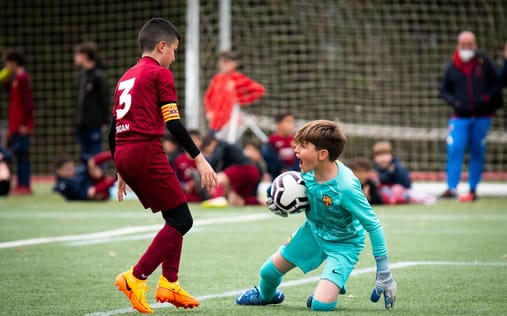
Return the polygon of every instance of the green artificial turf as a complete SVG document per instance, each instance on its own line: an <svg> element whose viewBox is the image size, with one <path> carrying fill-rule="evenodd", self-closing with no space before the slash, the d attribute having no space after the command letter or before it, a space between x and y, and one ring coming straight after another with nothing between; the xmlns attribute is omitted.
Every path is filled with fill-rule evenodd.
<svg viewBox="0 0 507 316"><path fill-rule="evenodd" d="M507 312L507 246L507 198L485 199L467 205L454 201L440 201L434 206L377 207L376 210L384 226L392 266L413 262L409 267L393 268L393 274L400 288L396 308L388 313L399 315L501 315ZM148 245L155 230L149 230L105 239L90 240L84 245L79 235L72 241L56 242L0 248L1 275L0 298L0 315L84 315L88 313L112 311L123 315L135 315L116 311L130 307L128 301L113 285L116 275L132 266ZM313 281L284 288L287 300L279 306L247 307L236 306L234 296L216 297L224 293L250 287L258 283L258 270L268 256L273 253L304 220L303 213L285 219L272 216L262 207L215 209L211 210L191 205L196 225L185 238L180 275L180 280L185 289L194 295L205 298L199 308L194 310L177 310L169 306L154 309L157 315L307 315L306 299L317 283ZM24 239L86 234L131 227L163 224L162 216L143 210L138 201L94 203L68 202L51 193L48 185L38 185L35 196L0 199L0 243ZM356 315L381 315L385 312L382 302L374 304L368 300L374 281L374 272L363 273L362 269L375 266L368 241L357 267L358 274L351 276L347 285L348 293L340 297L337 309L331 314ZM305 276L297 269L287 274L283 281L304 279L319 276L320 269ZM204 223L204 219L234 219L246 215L254 215L255 220L226 223ZM151 287L148 302L154 303L153 293L160 270L148 280Z"/></svg>

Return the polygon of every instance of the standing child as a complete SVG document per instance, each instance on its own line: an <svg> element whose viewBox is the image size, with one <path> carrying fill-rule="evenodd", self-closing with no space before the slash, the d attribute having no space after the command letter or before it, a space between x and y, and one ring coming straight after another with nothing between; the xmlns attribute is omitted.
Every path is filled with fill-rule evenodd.
<svg viewBox="0 0 507 316"><path fill-rule="evenodd" d="M261 98L265 93L265 89L261 84L250 79L250 78L236 70L238 66L238 57L234 52L228 51L224 51L219 54L218 63L219 73L214 76L204 96L204 102L206 114L209 124L209 129L214 133L218 132L224 128L226 124L230 122L233 106L236 104L243 106L247 105Z"/></svg>
<svg viewBox="0 0 507 316"><path fill-rule="evenodd" d="M178 109L173 74L168 68L175 60L175 52L178 47L180 36L177 30L169 21L159 18L153 18L145 23L138 34L138 40L142 53L142 58L120 78L116 88L112 122L109 137L110 144L118 174L118 198L121 202L126 193L126 184L134 191L145 208L150 208L154 212L161 212L166 223L154 238L151 244L137 263L129 270L118 275L115 284L127 297L134 308L143 313L153 313L152 308L146 303L147 285L146 280L161 263L162 271L155 295L156 300L160 302L168 302L178 307L192 308L199 306L200 302L182 289L179 284L178 274L183 237L193 224L193 220L180 184L163 151L160 140L164 133L164 124L196 162L196 166L201 176L203 187L212 188L216 183L216 174L193 142L181 121Z"/></svg>
<svg viewBox="0 0 507 316"><path fill-rule="evenodd" d="M355 265L364 246L365 230L369 233L373 254L377 264L376 283L371 296L372 301L377 302L383 292L386 309L393 308L396 298L396 284L389 269L387 248L381 223L363 194L359 181L343 163L336 161L343 151L346 138L339 125L332 121L318 120L304 125L295 136L295 152L300 161L300 166L307 189L309 207L306 211L306 221L278 251L264 263L260 270L260 287L249 289L237 296L236 303L240 305L257 305L278 304L284 301L285 295L277 289L282 280L283 275L295 267L299 267L305 274L317 268L326 260L323 273L315 291L308 297L307 306L316 311L331 311L335 309L339 294L344 294L346 282ZM286 217L287 213L276 208L272 201L268 201L269 208L276 214Z"/></svg>
<svg viewBox="0 0 507 316"><path fill-rule="evenodd" d="M6 67L14 77L12 82L10 82L10 91L8 121L9 123L8 130L12 145L12 149L16 161L17 179L17 187L13 189L12 193L19 195L31 195L32 193L30 182L31 174L31 165L29 156L30 140L34 122L34 106L30 78L24 67L24 58L20 51L14 50L10 50L5 53L4 59Z"/></svg>
<svg viewBox="0 0 507 316"><path fill-rule="evenodd" d="M75 47L74 62L75 66L80 68L76 82L76 135L81 147L81 159L84 163L92 156L102 151L103 135L103 131L110 120L110 100L109 87L104 69L100 68L97 61L98 49L96 42L84 42Z"/></svg>

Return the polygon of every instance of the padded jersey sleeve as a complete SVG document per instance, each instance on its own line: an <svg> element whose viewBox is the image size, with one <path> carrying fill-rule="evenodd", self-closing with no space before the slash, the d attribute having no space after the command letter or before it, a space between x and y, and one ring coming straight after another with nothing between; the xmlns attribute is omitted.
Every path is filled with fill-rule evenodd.
<svg viewBox="0 0 507 316"><path fill-rule="evenodd" d="M343 192L343 205L354 217L358 219L362 226L368 231L372 247L372 252L375 257L387 255L388 252L385 240L383 228L377 216L372 209L365 196L357 179L354 179L353 183L348 189Z"/></svg>

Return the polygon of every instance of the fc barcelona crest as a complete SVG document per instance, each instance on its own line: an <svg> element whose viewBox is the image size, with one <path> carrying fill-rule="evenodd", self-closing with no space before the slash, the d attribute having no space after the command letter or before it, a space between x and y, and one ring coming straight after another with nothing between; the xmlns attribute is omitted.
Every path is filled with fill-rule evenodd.
<svg viewBox="0 0 507 316"><path fill-rule="evenodd" d="M325 195L323 195L322 200L322 201L326 207L330 207L332 204L332 200L329 196Z"/></svg>

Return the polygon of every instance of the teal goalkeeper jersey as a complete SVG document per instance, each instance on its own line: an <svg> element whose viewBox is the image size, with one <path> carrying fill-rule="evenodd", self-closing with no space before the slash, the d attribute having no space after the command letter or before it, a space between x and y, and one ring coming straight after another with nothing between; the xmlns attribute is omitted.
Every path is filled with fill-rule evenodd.
<svg viewBox="0 0 507 316"><path fill-rule="evenodd" d="M359 181L348 167L337 160L338 174L334 179L323 183L319 183L315 180L314 171L307 172L302 174L306 184L310 207L306 212L306 216L309 223L315 236L326 241L337 242L346 242L358 237L364 236L365 229L369 233L374 257L387 255L387 249L382 226L378 218L372 209L363 192Z"/></svg>

